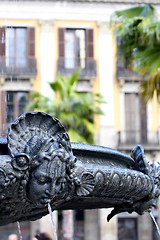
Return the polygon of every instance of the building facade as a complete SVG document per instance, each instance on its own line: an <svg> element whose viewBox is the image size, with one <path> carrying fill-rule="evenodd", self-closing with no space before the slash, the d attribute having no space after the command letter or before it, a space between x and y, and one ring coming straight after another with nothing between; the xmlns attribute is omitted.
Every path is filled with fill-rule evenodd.
<svg viewBox="0 0 160 240"><path fill-rule="evenodd" d="M125 68L123 62L121 62L116 54L115 42L109 25L111 16L114 11L128 8L143 4L149 3L153 4L157 11L160 12L160 0L145 1L139 0L122 0L124 1L102 0L87 1L79 0L68 0L60 1L48 0L30 1L16 0L14 1L0 0L0 109L1 113L0 118L0 134L2 137L6 136L6 130L11 122L24 112L25 105L27 104L27 93L35 90L50 98L54 98L53 93L50 88L48 82L53 82L58 74L66 75L74 72L78 69L81 69L79 78L78 91L89 92L100 92L107 103L102 105L102 109L106 114L97 119L96 118L98 130L96 136L96 144L120 150L130 154L131 150L138 144L142 144L148 161L158 161L160 157L159 116L159 107L156 97L146 105L145 105L139 94L139 85L142 80L139 75ZM145 240L158 239L155 228L149 215L142 216L123 214L113 218L110 223L107 223L106 218L110 210L106 209L91 210L72 212L74 229L72 233L73 237L67 239L82 240ZM25 240L31 239L37 231L48 231L52 236L52 227L49 215L40 220L30 223L24 223L22 231ZM58 233L60 240L61 236L62 214L55 212L54 215ZM6 239L6 228L8 233L13 229L16 233L16 225L10 225L7 228L3 227L0 232L1 239ZM158 214L159 211L157 207L154 211L155 218L159 221Z"/></svg>

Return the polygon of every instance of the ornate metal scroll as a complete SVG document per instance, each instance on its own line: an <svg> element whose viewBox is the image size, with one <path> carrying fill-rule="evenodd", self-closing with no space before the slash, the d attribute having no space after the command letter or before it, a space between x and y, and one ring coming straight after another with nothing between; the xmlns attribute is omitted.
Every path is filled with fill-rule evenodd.
<svg viewBox="0 0 160 240"><path fill-rule="evenodd" d="M144 211L148 211L155 205L160 193L159 172L159 168L148 164L145 159L142 146L137 146L132 152L131 157L115 150L98 146L94 146L82 144L70 143L68 135L61 123L53 117L47 114L38 112L24 114L11 124L8 131L7 139L0 139L0 210L1 214L0 225L4 225L14 221L35 220L48 213L47 206L48 202L52 205L52 210L59 209L86 209L114 207L114 209L108 217L108 220L117 213L125 211L130 213L134 211L142 215Z"/></svg>

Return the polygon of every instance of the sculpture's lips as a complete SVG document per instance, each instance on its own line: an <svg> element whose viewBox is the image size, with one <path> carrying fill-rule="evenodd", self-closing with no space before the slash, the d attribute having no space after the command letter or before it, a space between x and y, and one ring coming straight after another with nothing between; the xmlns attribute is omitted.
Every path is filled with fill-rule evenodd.
<svg viewBox="0 0 160 240"><path fill-rule="evenodd" d="M51 199L47 198L42 198L40 201L41 204L46 204L51 202Z"/></svg>

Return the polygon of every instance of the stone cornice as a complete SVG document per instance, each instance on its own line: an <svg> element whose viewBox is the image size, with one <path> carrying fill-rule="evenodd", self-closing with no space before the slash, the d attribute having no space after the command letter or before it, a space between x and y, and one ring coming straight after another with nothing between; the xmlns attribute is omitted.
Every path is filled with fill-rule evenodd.
<svg viewBox="0 0 160 240"><path fill-rule="evenodd" d="M125 4L123 3L128 4L160 4L160 0L151 0L153 1L149 0L122 0L124 1L118 0L49 0L43 1L45 0L39 0L38 2L89 2L93 3L92 2L96 3L94 2L105 3L120 3ZM27 0L18 0L18 2L36 2L38 1L36 0L29 1ZM1 2L10 2L13 0L1 0Z"/></svg>

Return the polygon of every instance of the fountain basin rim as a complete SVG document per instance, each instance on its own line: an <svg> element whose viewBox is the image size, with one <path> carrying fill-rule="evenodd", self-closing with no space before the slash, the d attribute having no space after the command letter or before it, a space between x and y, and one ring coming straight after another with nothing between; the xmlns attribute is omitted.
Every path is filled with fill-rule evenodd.
<svg viewBox="0 0 160 240"><path fill-rule="evenodd" d="M85 156L83 157L91 156L95 156L99 157L100 160L103 156L103 158L107 158L114 161L115 160L122 162L126 164L131 167L135 164L135 163L134 159L127 155L114 149L109 148L101 146L87 144L77 143L72 142L71 145L72 150L74 155L77 156Z"/></svg>

